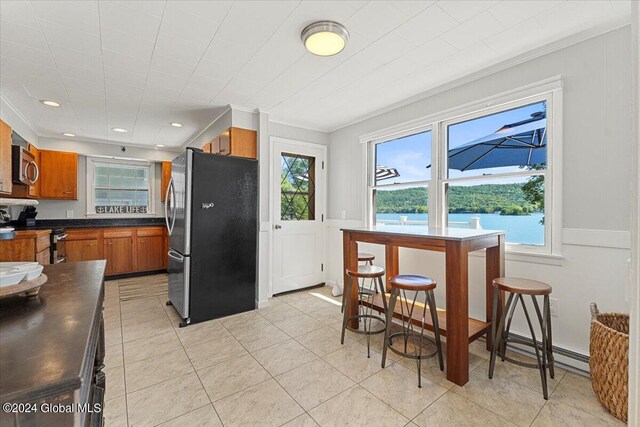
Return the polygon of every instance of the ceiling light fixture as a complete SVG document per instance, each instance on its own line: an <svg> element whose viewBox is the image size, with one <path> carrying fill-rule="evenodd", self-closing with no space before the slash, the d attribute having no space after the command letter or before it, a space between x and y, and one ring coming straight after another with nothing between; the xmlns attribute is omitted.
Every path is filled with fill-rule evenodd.
<svg viewBox="0 0 640 427"><path fill-rule="evenodd" d="M55 107L60 107L61 105L61 104L55 101L49 100L43 100L45 99L39 101L46 106Z"/></svg>
<svg viewBox="0 0 640 427"><path fill-rule="evenodd" d="M163 144L156 144L155 146L161 148L166 146Z"/></svg>
<svg viewBox="0 0 640 427"><path fill-rule="evenodd" d="M170 125L174 127L179 128L183 127L183 124L178 122L171 122Z"/></svg>
<svg viewBox="0 0 640 427"><path fill-rule="evenodd" d="M63 136L71 137L75 137L77 135L70 133L63 133Z"/></svg>
<svg viewBox="0 0 640 427"><path fill-rule="evenodd" d="M115 132L123 133L127 133L128 131L127 129L115 127L111 129Z"/></svg>
<svg viewBox="0 0 640 427"><path fill-rule="evenodd" d="M349 38L349 33L345 27L337 22L329 21L320 21L311 24L304 29L301 34L301 38L307 50L315 55L322 56L329 56L336 55L344 49Z"/></svg>

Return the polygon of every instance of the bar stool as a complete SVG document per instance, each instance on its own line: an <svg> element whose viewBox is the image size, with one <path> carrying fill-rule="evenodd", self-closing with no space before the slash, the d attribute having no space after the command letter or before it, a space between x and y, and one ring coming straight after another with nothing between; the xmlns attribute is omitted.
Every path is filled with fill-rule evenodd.
<svg viewBox="0 0 640 427"><path fill-rule="evenodd" d="M358 262L363 262L367 265L373 265L373 261L376 257L372 254L363 252L359 252L358 255ZM345 293L343 289L342 302L341 311L343 314L344 310L345 303L345 299L346 291Z"/></svg>
<svg viewBox="0 0 640 427"><path fill-rule="evenodd" d="M390 278L391 293L387 317L381 368L385 367L387 351L389 349L404 357L416 359L418 374L418 387L421 387L421 360L433 357L437 354L439 361L440 370L444 371L444 366L436 305L433 291L436 287L436 282L431 278L415 275L398 275ZM425 296L424 305L422 312L421 325L419 334L414 330L412 320L417 299L420 292L424 292ZM400 301L401 309L402 331L391 333L392 321L396 303L401 293ZM435 339L424 335L426 311L428 307L433 325ZM435 343L436 349L431 354L422 355L422 349L423 339ZM393 347L393 340L397 337L402 337L404 341L404 352ZM414 350L410 353L407 348L409 338L411 338ZM413 299L407 298L407 291L414 292Z"/></svg>
<svg viewBox="0 0 640 427"><path fill-rule="evenodd" d="M554 379L554 359L552 345L551 321L549 296L552 291L551 286L543 282L529 279L502 277L493 280L494 291L492 321L492 335L494 339L491 355L488 375L491 380L493 376L496 356L500 356L502 360L525 367L539 369L541 378L544 400L548 399L548 392L546 372L549 368L550 377ZM521 305L532 337L532 342L508 336L514 312L519 300ZM521 362L506 356L507 344L511 342L529 346L535 349L537 364ZM523 295L530 295L534 306L541 330L542 338L542 344L538 344L531 320L524 299ZM509 293L502 315L497 322L497 309L499 302L499 295L501 291ZM541 313L536 296L543 296L543 312Z"/></svg>
<svg viewBox="0 0 640 427"><path fill-rule="evenodd" d="M341 338L341 344L344 344L345 333L347 329L355 333L364 334L367 336L367 357L370 358L370 335L385 333L386 327L386 322L384 318L373 314L373 299L377 292L381 292L383 296L385 295L383 279L385 272L383 268L371 265L359 265L356 272L348 269L346 271L349 280L344 290L345 300L345 304L348 308L350 302L352 286L357 286L358 294L358 310L357 314L350 316L344 310ZM348 326L349 320L362 320L363 329L356 329ZM384 324L382 328L371 330L371 324L374 319ZM387 310L387 305L386 298L382 298L385 313ZM362 284L359 283L362 278Z"/></svg>

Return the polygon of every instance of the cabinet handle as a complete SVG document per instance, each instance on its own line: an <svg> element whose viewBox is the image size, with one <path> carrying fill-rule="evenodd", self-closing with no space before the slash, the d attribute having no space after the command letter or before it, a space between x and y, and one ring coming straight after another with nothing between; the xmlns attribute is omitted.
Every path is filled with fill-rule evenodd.
<svg viewBox="0 0 640 427"><path fill-rule="evenodd" d="M71 191L64 191L63 194L73 194L73 192Z"/></svg>
<svg viewBox="0 0 640 427"><path fill-rule="evenodd" d="M141 243L145 243L145 241L144 240L140 240L137 242Z"/></svg>

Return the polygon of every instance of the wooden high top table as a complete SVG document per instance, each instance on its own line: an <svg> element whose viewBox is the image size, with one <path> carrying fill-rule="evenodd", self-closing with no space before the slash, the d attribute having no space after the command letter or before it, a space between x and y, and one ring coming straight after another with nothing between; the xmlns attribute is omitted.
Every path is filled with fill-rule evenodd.
<svg viewBox="0 0 640 427"><path fill-rule="evenodd" d="M493 279L504 276L504 231L499 231L453 228L437 228L422 226L399 226L380 225L362 228L343 228L344 284L349 280L346 274L346 268L355 270L357 266L358 242L380 244L385 246L385 256L386 274L385 289L390 289L389 278L399 274L399 247L419 249L446 253L446 312L438 312L440 334L446 336L447 350L447 358L446 363L447 379L461 386L469 381L469 343L486 334L487 338L487 350L491 348L491 321L493 301L491 284ZM468 253L486 248L486 316L485 321L469 318L468 285ZM347 316L357 313L357 288L352 286L351 304L346 309ZM498 313L499 318L505 298L501 295ZM381 304L374 303L375 308L381 308ZM426 328L434 329L429 322ZM354 321L351 327L357 327ZM398 318L401 313L394 313Z"/></svg>

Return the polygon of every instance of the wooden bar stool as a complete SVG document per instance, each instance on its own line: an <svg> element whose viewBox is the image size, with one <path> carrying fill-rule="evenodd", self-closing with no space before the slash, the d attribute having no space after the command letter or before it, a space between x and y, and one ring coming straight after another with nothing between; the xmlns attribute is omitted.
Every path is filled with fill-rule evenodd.
<svg viewBox="0 0 640 427"><path fill-rule="evenodd" d="M370 358L370 336L376 334L384 333L386 329L386 322L384 318L373 314L373 299L377 292L381 292L384 296L384 291L383 277L385 273L384 269L380 267L371 265L359 265L356 272L348 269L346 270L349 280L345 287L343 294L345 295L345 305L349 307L352 286L357 286L358 294L358 313L349 317L346 310L344 311L341 338L341 344L344 344L345 333L347 329L355 333L364 334L367 336L367 354ZM356 320L360 323L361 319L363 329L356 329L348 327L349 320ZM374 319L382 323L383 327L373 330L371 328L371 324ZM383 305L386 313L386 298L383 298ZM359 283L362 278L362 284Z"/></svg>
<svg viewBox="0 0 640 427"><path fill-rule="evenodd" d="M493 280L494 294L492 322L492 336L495 337L492 348L488 375L491 380L493 376L496 356L500 356L502 360L526 367L539 369L541 378L544 399L548 399L547 377L546 373L548 368L551 378L554 378L554 361L552 343L551 321L549 296L552 291L551 286L543 282L529 279L502 277ZM532 337L531 341L508 336L514 312L519 300L521 305ZM537 364L521 362L506 356L507 344L511 342L529 346L535 349ZM530 295L532 300L539 324L541 329L542 341L541 345L538 344L534 330L524 299L523 295ZM509 293L501 318L497 320L497 309L499 302L499 295L501 291ZM543 296L543 311L541 312L536 296Z"/></svg>
<svg viewBox="0 0 640 427"><path fill-rule="evenodd" d="M358 255L358 262L364 262L366 266L367 265L373 265L373 261L376 257L372 254L363 252L359 252ZM344 313L345 299L346 291L345 293L343 289L341 313Z"/></svg>
<svg viewBox="0 0 640 427"><path fill-rule="evenodd" d="M387 351L389 349L404 357L416 359L418 374L418 387L421 387L421 360L433 357L437 354L439 361L440 370L444 371L444 366L436 305L433 291L436 287L436 282L431 278L415 275L398 275L390 278L391 293L387 315L385 336L382 359L382 368L385 367ZM424 292L425 300L422 312L421 325L419 335L415 330L412 322L413 314L419 293ZM402 331L391 333L393 315L398 298L402 294L400 299L401 309ZM434 328L435 339L424 335L426 311L428 307ZM431 341L437 347L431 354L422 355L423 340ZM393 347L393 340L397 337L402 337L404 341L404 352ZM408 352L408 341L410 337L413 345L413 352ZM407 291L414 292L413 300L407 297Z"/></svg>

